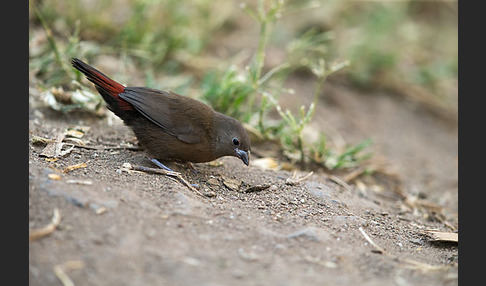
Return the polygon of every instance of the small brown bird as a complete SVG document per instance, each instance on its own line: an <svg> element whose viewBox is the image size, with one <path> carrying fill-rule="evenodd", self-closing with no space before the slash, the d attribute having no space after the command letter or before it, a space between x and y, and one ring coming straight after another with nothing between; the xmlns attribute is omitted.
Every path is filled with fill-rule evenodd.
<svg viewBox="0 0 486 286"><path fill-rule="evenodd" d="M175 161L183 163L197 163L208 162L224 156L233 156L241 159L245 165L249 165L250 145L250 139L245 129L238 120L215 111L205 104L194 99L171 92L167 92L144 87L126 87L108 77L96 69L76 58L72 58L72 65L86 76L88 80L92 82L107 104L108 108L124 121L127 126L131 127L137 138L149 157L157 164L156 160L165 161ZM163 168L169 169L162 164Z"/></svg>

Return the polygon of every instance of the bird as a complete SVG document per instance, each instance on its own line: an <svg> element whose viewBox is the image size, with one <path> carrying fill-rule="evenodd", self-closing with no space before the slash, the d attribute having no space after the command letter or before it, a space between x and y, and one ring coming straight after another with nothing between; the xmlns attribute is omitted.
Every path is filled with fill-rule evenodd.
<svg viewBox="0 0 486 286"><path fill-rule="evenodd" d="M216 111L201 101L170 91L164 91L146 87L135 87L125 86L113 80L95 68L76 58L71 58L71 65L83 74L95 87L106 103L108 109L123 120L124 124L130 127L149 159L160 167L170 171L162 162L173 162L184 163L193 168L192 163L203 163L212 161L224 156L231 156L239 158L245 165L249 166L251 143L248 134L239 120Z"/></svg>

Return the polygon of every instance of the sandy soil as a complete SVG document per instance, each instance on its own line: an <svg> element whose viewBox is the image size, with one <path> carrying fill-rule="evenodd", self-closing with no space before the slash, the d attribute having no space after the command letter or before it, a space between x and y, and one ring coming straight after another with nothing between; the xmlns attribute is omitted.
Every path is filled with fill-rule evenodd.
<svg viewBox="0 0 486 286"><path fill-rule="evenodd" d="M224 158L217 164L196 164L197 174L180 165L173 165L189 182L198 184L205 196L198 195L180 183L164 175L143 173L123 170L123 163L153 167L142 151L113 147L137 145L133 133L119 121L113 121L82 112L58 113L31 99L29 111L29 136L54 139L68 128L87 126L82 141L100 149L74 148L69 154L54 162L40 156L47 144L31 142L29 150L29 230L38 229L50 224L55 208L60 212L60 223L52 233L29 243L29 285L61 285L62 272L77 285L354 285L454 285L458 282L458 244L453 242L433 242L425 232L431 229L447 232L457 231L458 174L457 165L457 118L445 121L431 115L413 103L387 94L365 94L337 85L328 84L312 125L330 134L338 135L348 142L357 142L367 138L373 138L374 161L380 162L381 170L371 176L360 176L349 182L343 180L353 169L334 174L314 169L314 174L298 183L288 184L294 172L283 170L264 170L255 166L247 167L235 158ZM268 154L272 146L254 145L255 154ZM298 170L297 179L305 176L311 170ZM84 167L71 170L64 168L86 162ZM306 86L305 82L295 81L295 86ZM289 107L295 104L291 98L286 100Z"/></svg>

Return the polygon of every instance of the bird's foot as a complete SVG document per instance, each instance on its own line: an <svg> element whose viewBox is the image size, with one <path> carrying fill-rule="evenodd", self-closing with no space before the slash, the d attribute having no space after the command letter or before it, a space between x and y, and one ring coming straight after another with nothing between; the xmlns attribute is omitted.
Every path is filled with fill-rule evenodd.
<svg viewBox="0 0 486 286"><path fill-rule="evenodd" d="M181 175L181 174L172 170L166 166L156 159L154 158L149 158L151 162L152 162L160 168L171 173L166 173L166 175L173 176L180 182L185 185L190 189L202 196L204 196L203 194L199 192L199 185L195 184L191 184L186 181ZM187 164L194 172L198 172L197 171L192 165L189 161Z"/></svg>
<svg viewBox="0 0 486 286"><path fill-rule="evenodd" d="M198 174L199 172L194 166L191 162L186 162L187 169L188 167L194 174Z"/></svg>

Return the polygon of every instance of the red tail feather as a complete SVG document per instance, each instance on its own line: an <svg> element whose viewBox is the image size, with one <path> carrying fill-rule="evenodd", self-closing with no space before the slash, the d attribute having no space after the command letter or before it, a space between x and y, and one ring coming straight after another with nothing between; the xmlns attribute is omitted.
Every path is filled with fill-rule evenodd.
<svg viewBox="0 0 486 286"><path fill-rule="evenodd" d="M111 79L107 76L93 67L76 58L72 58L72 65L86 76L88 80L95 84L98 90L102 90L109 94L116 99L119 108L123 110L133 110L133 106L124 100L119 97L119 94L124 92L125 87L119 83Z"/></svg>

